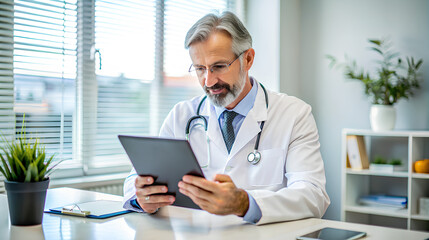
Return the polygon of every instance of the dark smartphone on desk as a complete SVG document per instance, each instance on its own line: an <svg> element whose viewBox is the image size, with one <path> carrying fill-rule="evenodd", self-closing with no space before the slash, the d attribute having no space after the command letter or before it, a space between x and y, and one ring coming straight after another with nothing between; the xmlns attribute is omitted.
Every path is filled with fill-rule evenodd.
<svg viewBox="0 0 429 240"><path fill-rule="evenodd" d="M358 239L367 235L366 234L365 232L354 231L341 229L333 228L323 228L316 231L298 237L295 239L302 240L314 240L318 239L323 240L349 240Z"/></svg>

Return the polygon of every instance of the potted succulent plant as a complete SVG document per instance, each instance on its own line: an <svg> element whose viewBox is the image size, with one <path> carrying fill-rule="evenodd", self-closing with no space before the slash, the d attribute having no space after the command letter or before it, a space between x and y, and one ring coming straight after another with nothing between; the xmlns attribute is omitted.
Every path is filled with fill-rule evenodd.
<svg viewBox="0 0 429 240"><path fill-rule="evenodd" d="M390 161L388 161L384 158L382 156L376 155L374 159L370 164L370 165L369 169L373 171L388 172L402 171L406 171L406 166L402 165L402 160L398 158L397 159L393 159Z"/></svg>
<svg viewBox="0 0 429 240"><path fill-rule="evenodd" d="M44 146L41 145L38 139L32 140L26 138L24 125L17 139L8 140L3 135L0 145L0 172L5 176L5 187L7 194L9 208L9 212L12 225L34 225L41 224L42 221L46 194L49 184L49 175L54 168L49 166L53 163L54 156L47 157Z"/></svg>
<svg viewBox="0 0 429 240"><path fill-rule="evenodd" d="M406 63L399 57L399 53L392 51L390 42L385 40L369 39L370 49L376 52L382 58L376 62L379 65L374 74L357 67L356 61L347 59L345 63L339 63L335 57L328 55L327 57L330 61L330 67L336 66L342 69L346 78L360 81L364 84L365 90L365 94L371 99L372 105L370 113L370 121L372 129L376 131L387 130L391 130L394 128L396 119L396 111L394 107L395 103L402 98L408 99L413 94L415 90L420 88L420 83L422 79L418 72L423 62L422 58L415 62L414 57L406 57Z"/></svg>

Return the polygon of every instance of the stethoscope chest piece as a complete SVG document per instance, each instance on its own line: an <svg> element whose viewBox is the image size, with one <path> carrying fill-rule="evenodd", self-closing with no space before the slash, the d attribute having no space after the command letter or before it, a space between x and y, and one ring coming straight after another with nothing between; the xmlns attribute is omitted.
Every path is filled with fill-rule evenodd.
<svg viewBox="0 0 429 240"><path fill-rule="evenodd" d="M261 155L259 151L254 151L250 153L249 153L247 158L248 162L253 164L254 165L258 164L261 159Z"/></svg>

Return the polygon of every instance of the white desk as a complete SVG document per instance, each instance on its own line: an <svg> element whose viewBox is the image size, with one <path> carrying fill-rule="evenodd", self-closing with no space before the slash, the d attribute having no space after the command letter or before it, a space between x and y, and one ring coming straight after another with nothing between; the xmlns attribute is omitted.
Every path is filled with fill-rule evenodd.
<svg viewBox="0 0 429 240"><path fill-rule="evenodd" d="M429 238L429 233L388 228L318 219L308 219L297 221L256 226L244 223L240 218L232 216L221 217L209 214L203 211L186 209L175 207L168 207L161 209L156 215L148 215L136 213L131 213L102 220L51 214L45 213L42 225L27 227L18 227L10 225L6 195L0 195L0 239L4 240L11 239L101 239L105 240L109 239L294 239L298 236L324 227L334 227L367 232L367 239L404 239L408 240ZM122 200L119 196L91 192L68 188L48 189L46 209L75 203L101 199L112 200Z"/></svg>

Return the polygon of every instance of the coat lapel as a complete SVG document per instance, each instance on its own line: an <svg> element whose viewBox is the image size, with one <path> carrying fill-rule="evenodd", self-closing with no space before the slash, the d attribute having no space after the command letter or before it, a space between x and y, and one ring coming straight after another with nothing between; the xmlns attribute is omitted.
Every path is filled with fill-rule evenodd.
<svg viewBox="0 0 429 240"><path fill-rule="evenodd" d="M253 108L249 112L244 120L236 137L232 148L229 157L230 160L236 154L252 140L260 131L260 125L262 121L266 121L267 117L267 111L265 99L265 94L260 85L258 85L258 90Z"/></svg>
<svg viewBox="0 0 429 240"><path fill-rule="evenodd" d="M249 112L244 120L236 137L230 153L228 159L231 159L236 154L252 140L260 131L260 125L262 121L266 121L267 117L267 111L264 91L260 85L258 85L258 90L253 108ZM201 112L201 115L208 118L208 126L207 133L209 138L211 142L217 145L220 149L224 149L225 153L227 150L225 144L219 125L214 108L209 104L209 100L205 99L204 107ZM256 80L255 83L259 84Z"/></svg>

